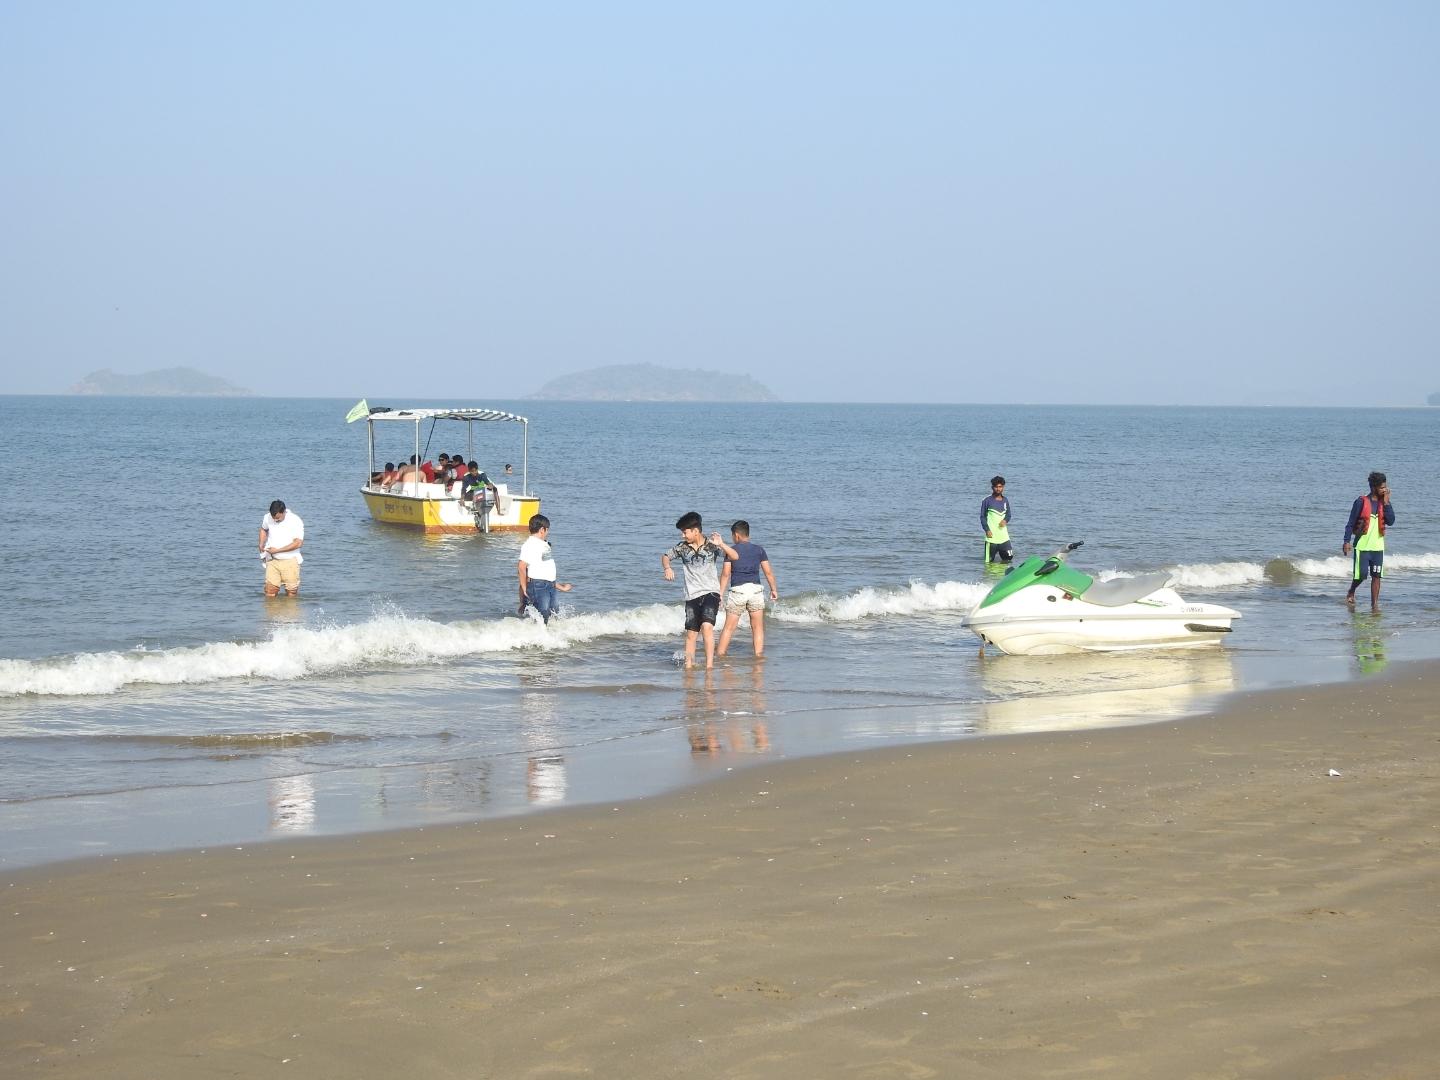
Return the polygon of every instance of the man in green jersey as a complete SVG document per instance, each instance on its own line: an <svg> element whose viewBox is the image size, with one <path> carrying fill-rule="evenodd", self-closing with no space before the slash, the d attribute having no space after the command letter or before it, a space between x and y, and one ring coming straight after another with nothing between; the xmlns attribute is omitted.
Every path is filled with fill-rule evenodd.
<svg viewBox="0 0 1440 1080"><path fill-rule="evenodd" d="M1013 559L1013 550L1008 531L1011 514L1010 504L1004 494L1006 482L1003 476L997 475L991 479L991 495L982 500L981 511L981 524L985 535L984 556L987 563L1010 563Z"/></svg>
<svg viewBox="0 0 1440 1080"><path fill-rule="evenodd" d="M1370 580L1372 608L1378 607L1383 567L1386 529L1393 525L1395 518L1385 473L1376 471L1368 474L1369 492L1355 500L1347 522L1342 551L1347 556L1354 552L1352 581L1345 602L1353 605L1358 587L1367 575Z"/></svg>

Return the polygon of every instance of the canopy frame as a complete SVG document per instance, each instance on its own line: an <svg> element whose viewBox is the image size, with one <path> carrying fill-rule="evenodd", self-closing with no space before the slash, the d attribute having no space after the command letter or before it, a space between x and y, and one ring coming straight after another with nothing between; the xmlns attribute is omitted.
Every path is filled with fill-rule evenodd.
<svg viewBox="0 0 1440 1080"><path fill-rule="evenodd" d="M445 420L465 422L467 430L467 454L473 458L473 427L474 423L512 422L522 424L522 486L521 497L530 497L528 485L528 418L501 410L482 408L435 408L389 409L372 409L366 418L369 449L369 477L375 474L375 446L374 423L379 422L413 422L414 428L415 464L421 463L420 438L420 423L430 419L432 435L436 421Z"/></svg>

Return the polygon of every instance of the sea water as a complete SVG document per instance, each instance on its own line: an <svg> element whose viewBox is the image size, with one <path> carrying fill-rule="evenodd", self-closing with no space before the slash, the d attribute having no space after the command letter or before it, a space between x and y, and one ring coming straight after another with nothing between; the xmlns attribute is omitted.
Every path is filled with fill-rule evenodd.
<svg viewBox="0 0 1440 1080"><path fill-rule="evenodd" d="M889 743L1151 721L1191 713L1236 690L1359 677L1397 660L1440 655L1440 408L1403 410L677 404L472 401L437 397L375 400L373 405L492 405L530 417L528 458L517 423L478 426L473 454L492 477L540 494L561 579L575 583L551 626L515 617L517 534L427 536L372 522L358 493L368 467L365 425L343 423L352 400L0 397L0 437L12 508L0 542L0 866L84 855L412 825L643 796L752 763ZM1166 569L1186 598L1234 606L1245 616L1222 648L1050 658L985 655L959 622L997 578L981 564L980 503L993 473L1006 475L1019 556L1086 541L1071 563L1099 577ZM747 518L778 574L781 599L767 616L766 661L754 661L745 625L715 672L683 671L673 659L683 640L680 584L663 580L659 556L678 540L673 521L689 509L704 515L707 532ZM1382 611L1343 606L1350 562L1339 553L1347 510L1373 468L1389 473L1398 522L1389 535ZM278 497L306 522L302 596L266 601L256 543L260 518ZM379 425L377 465L413 453L413 427ZM468 450L463 424L420 431L426 457Z"/></svg>

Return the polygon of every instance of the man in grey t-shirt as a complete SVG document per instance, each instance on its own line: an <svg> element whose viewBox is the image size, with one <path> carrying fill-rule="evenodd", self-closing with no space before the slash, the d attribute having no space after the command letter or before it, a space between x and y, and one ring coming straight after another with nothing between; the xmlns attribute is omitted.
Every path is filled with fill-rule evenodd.
<svg viewBox="0 0 1440 1080"><path fill-rule="evenodd" d="M684 578L685 596L685 667L694 667L697 636L703 636L706 650L706 669L712 668L714 657L714 626L720 606L720 569L725 559L738 559L738 553L725 543L718 532L712 533L709 541L705 541L700 514L690 511L675 523L682 536L681 542L660 556L665 580L674 580L675 573L671 563L672 559L681 561Z"/></svg>

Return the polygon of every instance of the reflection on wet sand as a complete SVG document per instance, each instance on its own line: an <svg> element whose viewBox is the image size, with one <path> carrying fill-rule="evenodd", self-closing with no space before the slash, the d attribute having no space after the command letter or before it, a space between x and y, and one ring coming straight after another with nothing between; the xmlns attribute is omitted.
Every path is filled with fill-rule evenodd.
<svg viewBox="0 0 1440 1080"><path fill-rule="evenodd" d="M568 788L568 780L565 756L557 751L563 740L558 698L554 695L531 690L520 697L523 727L523 738L527 751L525 787L527 801L537 805L550 805L564 802ZM554 685L553 665L541 665L541 669L521 675L522 684L535 687Z"/></svg>
<svg viewBox="0 0 1440 1080"><path fill-rule="evenodd" d="M552 755L541 757L531 757L527 759L526 794L529 802L539 805L560 803L564 801L568 783L564 756Z"/></svg>
<svg viewBox="0 0 1440 1080"><path fill-rule="evenodd" d="M492 762L482 758L433 763L422 766L419 774L420 806L440 810L478 810L490 803Z"/></svg>
<svg viewBox="0 0 1440 1080"><path fill-rule="evenodd" d="M308 773L294 776L276 777L268 781L269 828L272 833L307 833L313 830L316 819L316 795L314 777Z"/></svg>
<svg viewBox="0 0 1440 1080"><path fill-rule="evenodd" d="M1385 670L1388 665L1386 654L1386 639L1389 635L1384 626L1382 612L1377 611L1361 613L1357 611L1351 614L1354 649L1359 672L1364 675L1377 674Z"/></svg>
<svg viewBox="0 0 1440 1080"><path fill-rule="evenodd" d="M686 694L685 709L687 738L692 754L766 754L771 749L764 682L764 662L737 661L697 677L694 669L687 671L684 683Z"/></svg>
<svg viewBox="0 0 1440 1080"><path fill-rule="evenodd" d="M1069 655L1048 657L1000 656L986 658L981 667L981 684L989 699L982 704L976 732L980 734L1073 730L1146 723L1190 714L1203 709L1211 698L1234 690L1236 682L1232 655L1222 647L1209 649Z"/></svg>

